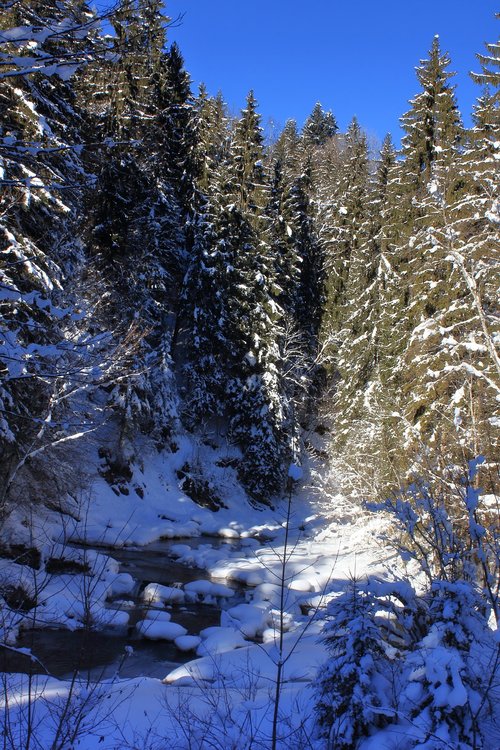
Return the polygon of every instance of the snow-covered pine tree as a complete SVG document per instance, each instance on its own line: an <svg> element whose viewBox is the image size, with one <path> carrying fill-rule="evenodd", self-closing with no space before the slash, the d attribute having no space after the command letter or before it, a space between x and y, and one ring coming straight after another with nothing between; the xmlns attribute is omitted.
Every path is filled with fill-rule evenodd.
<svg viewBox="0 0 500 750"><path fill-rule="evenodd" d="M325 355L325 361L331 374L335 372L337 355L341 340L340 336L346 311L346 295L352 257L365 240L368 204L367 197L369 167L366 137L354 117L345 136L345 147L342 154L342 163L334 193L329 195L322 205L321 230L320 239L323 245L325 262L325 302L322 318L321 342Z"/></svg>
<svg viewBox="0 0 500 750"><path fill-rule="evenodd" d="M229 126L230 120L226 104L220 92L214 97L208 95L205 85L200 84L198 96L194 102L194 131L195 135L194 162L194 172L196 176L196 187L205 197L212 198L216 189L217 175L227 161L229 156L230 136Z"/></svg>
<svg viewBox="0 0 500 750"><path fill-rule="evenodd" d="M434 328L432 338L447 366L442 369L440 390L448 394L442 405L443 412L453 421L457 441L468 459L480 454L487 456L488 470L483 472L482 481L494 487L496 472L491 470L499 451L495 421L498 417L498 398L500 391L500 364L498 308L500 293L497 250L500 239L500 167L499 163L500 115L500 44L487 43L487 54L478 56L482 71L473 75L474 80L485 87L474 109L474 126L468 134L467 145L459 159L457 167L458 177L464 187L443 209L444 227L436 237L446 254L445 260L450 266L449 275L454 279L455 293L453 312L441 321L441 328L448 323L448 336L439 335Z"/></svg>
<svg viewBox="0 0 500 750"><path fill-rule="evenodd" d="M225 239L219 224L218 204L207 200L197 217L195 239L183 288L182 322L175 359L178 365L182 363L186 381L183 389L185 421L188 427L199 428L226 413L226 401L225 396L228 376L227 369L230 349L228 339L227 274L229 262ZM182 361L178 352L182 349Z"/></svg>
<svg viewBox="0 0 500 750"><path fill-rule="evenodd" d="M342 456L342 461L354 469L354 474L372 482L380 475L384 461L384 409L381 402L383 389L380 378L379 363L383 356L380 327L382 311L381 307L387 284L387 277L390 272L381 231L384 213L387 209L389 176L395 165L396 153L389 134L384 140L375 172L371 178L365 200L368 208L364 226L359 227L361 241L355 246L351 257L349 275L346 291L346 307L337 364L339 377L334 400L335 426L335 446Z"/></svg>
<svg viewBox="0 0 500 750"><path fill-rule="evenodd" d="M271 163L278 162L282 165L283 172L289 177L298 174L300 169L301 155L301 137L295 120L289 118L276 139L268 148L268 157Z"/></svg>
<svg viewBox="0 0 500 750"><path fill-rule="evenodd" d="M185 237L180 197L181 187L175 177L169 149L179 157L179 135L175 116L180 105L177 89L185 85L178 52L172 67L181 80L177 81L169 69L169 53L165 52L165 29L168 19L163 13L161 0L129 0L120 6L112 20L116 34L114 40L115 52L103 67L102 93L98 99L99 107L95 113L96 127L111 144L89 155L89 162L97 178L94 192L89 202L89 223L87 235L90 255L89 276L101 291L103 320L120 334L133 324L141 341L136 353L134 378L116 387L111 398L122 426L118 459L125 459L130 449L130 436L138 424L163 443L171 430L176 411L170 354L177 302L185 264ZM169 131L165 126L167 120L173 125Z"/></svg>
<svg viewBox="0 0 500 750"><path fill-rule="evenodd" d="M227 406L225 400L230 358L228 308L228 273L231 266L232 249L227 236L227 226L224 216L225 200L225 188L228 179L230 134L226 106L221 96L210 98L202 88L195 106L196 115L195 128L197 136L195 156L196 172L196 187L199 197L199 206L195 221L194 241L182 293L182 305L179 318L179 345L176 349L176 362L183 351L182 365L186 379L184 399L185 418L189 427L199 427L226 413Z"/></svg>
<svg viewBox="0 0 500 750"><path fill-rule="evenodd" d="M413 739L411 747L420 750L440 750L444 747L453 747L462 750L479 750L484 747L480 719L485 707L485 694L490 676L486 663L481 664L477 653L472 653L479 645L488 652L493 646L491 634L481 613L482 607L481 598L471 585L463 581L435 581L428 595L428 632L407 657L405 670L408 677L406 687L401 691L399 707L400 715L409 718Z"/></svg>
<svg viewBox="0 0 500 750"><path fill-rule="evenodd" d="M268 222L268 232L267 241L272 248L275 258L276 276L279 280L278 300L285 313L292 316L297 301L297 286L300 274L300 259L292 225L291 207L289 203L289 193L293 179L294 144L293 129L296 133L295 123L287 123L287 130L290 130L291 142L289 146L284 142L283 134L279 148L281 152L279 157L272 161L269 196L266 207L266 215Z"/></svg>
<svg viewBox="0 0 500 750"><path fill-rule="evenodd" d="M311 167L307 160L302 169L300 175L296 177L291 185L287 199L287 207L291 218L292 236L296 242L300 259L300 271L297 288L294 315L298 328L305 337L312 360L317 358L320 331L324 305L324 262L323 249L319 240L314 223L314 208L311 196Z"/></svg>
<svg viewBox="0 0 500 750"><path fill-rule="evenodd" d="M324 150L331 146L336 127L325 128L318 144L312 142L303 134L299 136L295 121L289 120L271 150L270 157L275 170L279 171L282 185L278 205L278 218L270 221L269 236L277 236L269 241L273 247L281 248L278 253L277 274L278 284L281 290L279 300L285 314L284 334L281 338L281 349L287 378L292 385L295 419L304 424L314 420L319 403L318 397L323 386L324 372L318 357L320 328L324 304L324 260L323 247L318 238L316 217L317 167L322 161ZM326 119L331 124L331 113L326 116L319 104L309 121Z"/></svg>
<svg viewBox="0 0 500 750"><path fill-rule="evenodd" d="M2 161L0 239L2 258L0 271L1 323L0 366L2 373L0 396L1 506L22 473L42 476L39 460L46 456L49 448L84 430L86 418L66 420L65 410L73 396L92 384L91 367L95 359L88 352L100 350L89 338L80 324L85 303L77 294L79 275L83 259L81 243L78 239L79 207L88 179L81 160L83 117L77 105L70 77L77 67L91 58L94 50L93 16L85 2L52 3L43 1L35 3L12 2L3 8L0 17L1 70L0 75L0 104L2 117L0 155ZM53 471L47 463L44 470Z"/></svg>
<svg viewBox="0 0 500 750"><path fill-rule="evenodd" d="M160 77L159 116L156 124L157 134L152 145L159 150L164 172L173 188L182 211L182 220L190 222L198 208L194 192L196 141L195 131L196 121L190 78L184 67L184 61L178 46L175 42L162 59L164 69ZM188 252L192 241L192 233L189 233ZM158 141L159 134L163 141Z"/></svg>
<svg viewBox="0 0 500 750"><path fill-rule="evenodd" d="M317 103L301 131L300 136L299 151L302 163L307 168L311 182L310 187L310 195L316 205L317 219L317 233L321 236L322 220L322 204L328 201L334 191L339 178L342 160L341 154L343 149L343 135L338 133L338 128L335 118L331 112L325 112L321 104Z"/></svg>
<svg viewBox="0 0 500 750"><path fill-rule="evenodd" d="M324 111L321 103L317 101L311 113L305 122L301 133L304 145L307 147L318 147L323 146L338 132L338 125L336 119L331 111Z"/></svg>
<svg viewBox="0 0 500 750"><path fill-rule="evenodd" d="M284 467L287 448L283 420L282 391L277 363L279 358L279 323L282 313L276 301L277 294L275 260L267 240L265 210L269 193L268 178L264 164L263 137L255 99L251 91L247 99L247 104L235 126L231 148L231 162L226 194L227 203L224 210L227 245L230 250L228 309L231 357L227 390L231 413L230 432L243 448L241 476L248 489L256 498L266 499L281 488L284 477Z"/></svg>
<svg viewBox="0 0 500 750"><path fill-rule="evenodd" d="M268 177L264 162L263 138L253 92L248 95L247 104L230 135L224 105L220 97L210 100L203 91L198 106L196 129L199 139L195 160L198 166L198 189L204 193L197 221L195 244L184 286L182 322L179 335L186 344L185 372L187 377L185 403L190 425L196 427L216 417L223 417L233 439L239 443L243 452L240 476L254 498L267 500L280 486L285 442L278 368L278 325L281 312L277 304L276 268L268 240L268 226L265 214L269 199Z"/></svg>
<svg viewBox="0 0 500 750"><path fill-rule="evenodd" d="M453 304L454 286L449 280L450 268L443 252L435 242L436 233L443 224L442 201L451 201L462 186L455 168L463 133L453 87L448 83L453 74L448 71L449 55L442 54L437 36L433 41L428 59L422 60L416 74L423 90L411 101L412 107L402 119L405 135L402 142L403 161L395 165L388 187L389 204L385 214L383 232L387 248L387 257L390 270L382 310L381 333L383 340L383 357L381 361L381 373L393 406L392 413L401 415L393 422L393 428L405 442L407 457L412 456L412 448L422 440L426 441L431 437L432 427L423 424L432 411L433 388L425 385L426 375L437 370L437 360L431 363L419 349L420 344L425 348L427 320L431 324L442 310ZM399 468L404 472L404 461ZM437 417L439 407L433 412Z"/></svg>
<svg viewBox="0 0 500 750"><path fill-rule="evenodd" d="M275 172L275 181L273 189L279 197L276 203L277 218L271 220L271 231L280 234L282 243L286 243L289 251L283 250L278 257L278 279L282 292L279 300L286 314L290 315L310 348L311 354L317 351L318 337L323 305L323 262L322 249L316 235L314 215L311 156L304 144L304 138L299 137L295 121L289 120L271 151Z"/></svg>
<svg viewBox="0 0 500 750"><path fill-rule="evenodd" d="M476 169L472 166L487 161L474 156L474 146L463 153L460 144L463 138L453 90L445 83L440 90L434 112L434 156L429 168L429 176L417 204L418 213L412 245L413 256L408 262L410 336L399 366L405 406L403 413L407 421L406 438L408 442L424 442L436 461L443 454L459 465L482 453L495 455L493 433L485 415L495 413L494 403L500 384L500 359L494 343L495 316L488 312L494 308L498 292L494 271L495 263L493 248L498 241L498 224L490 220L495 210L495 198L489 196L493 213L489 215L480 182L475 181ZM440 56L434 42L435 80L447 81L447 56ZM498 184L498 166L490 184Z"/></svg>
<svg viewBox="0 0 500 750"><path fill-rule="evenodd" d="M355 750L359 745L360 740L373 730L384 726L396 715L392 703L391 667L386 654L386 646L382 634L382 629L375 619L381 605L366 587L361 587L358 581L352 579L344 593L334 598L328 606L328 622L324 630L324 638L330 653L330 658L321 669L317 678L316 699L316 711L319 727L318 735L325 739L328 750Z"/></svg>
<svg viewBox="0 0 500 750"><path fill-rule="evenodd" d="M268 222L267 239L275 258L278 302L284 315L278 342L280 351L280 371L284 389L283 402L287 431L298 450L299 442L299 423L306 424L316 412L316 403L312 396L317 395L319 375L317 366L318 336L322 304L322 260L313 225L313 208L310 196L309 159L302 148L295 123L289 120L273 149L270 197L266 211Z"/></svg>
<svg viewBox="0 0 500 750"><path fill-rule="evenodd" d="M401 155L404 159L397 163L390 177L388 188L389 203L384 222L384 234L390 253L391 266L399 278L398 285L401 289L395 312L401 319L400 325L391 327L395 329L394 339L401 342L400 347L404 347L408 335L421 313L416 308L420 299L417 288L412 296L411 286L421 264L421 253L415 252L416 232L424 233L427 226L425 222L426 210L422 202L428 199L432 178L441 165L445 168L453 158L462 134L460 119L453 88L447 83L453 74L447 71L449 56L441 53L438 37L434 37L428 59L423 59L416 69L417 78L423 90L410 101L411 109L400 119L405 134L402 140Z"/></svg>

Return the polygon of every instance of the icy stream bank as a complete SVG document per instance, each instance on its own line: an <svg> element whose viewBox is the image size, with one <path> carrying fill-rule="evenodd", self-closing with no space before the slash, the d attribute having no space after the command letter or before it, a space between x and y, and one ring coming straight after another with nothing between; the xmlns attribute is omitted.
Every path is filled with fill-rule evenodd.
<svg viewBox="0 0 500 750"><path fill-rule="evenodd" d="M47 673L57 677L66 677L77 670L93 681L117 676L129 678L144 676L161 678L172 669L193 657L192 649L201 643L200 631L219 626L222 609L244 602L244 588L236 583L228 587L211 583L207 571L195 565L177 562L171 548L179 547L171 540L163 540L142 547L100 548L98 555L109 555L120 564L105 605L108 612L124 613L123 619L113 618L100 626L97 620L90 628L62 629L34 627L29 629L29 614L15 643L16 651L4 650L1 656L3 671ZM189 540L192 549L206 555L224 546L236 550L240 545L232 540L198 538ZM177 638L188 635L193 639L180 641L178 647L171 638L177 631ZM169 594L163 599L150 595L166 590ZM73 548L80 554L97 551ZM30 659L27 651L37 659Z"/></svg>

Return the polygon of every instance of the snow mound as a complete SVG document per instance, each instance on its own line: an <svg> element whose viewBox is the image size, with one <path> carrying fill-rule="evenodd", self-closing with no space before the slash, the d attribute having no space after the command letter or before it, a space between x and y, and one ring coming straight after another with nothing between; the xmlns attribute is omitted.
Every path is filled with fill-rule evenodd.
<svg viewBox="0 0 500 750"><path fill-rule="evenodd" d="M315 585L308 580L304 578L297 578L288 583L288 589L299 592L307 593L315 590Z"/></svg>
<svg viewBox="0 0 500 750"><path fill-rule="evenodd" d="M221 623L237 628L241 634L247 638L251 639L255 638L262 633L269 623L269 619L270 615L266 604L256 605L242 603L232 608L226 612L223 612L221 616Z"/></svg>
<svg viewBox="0 0 500 750"><path fill-rule="evenodd" d="M143 592L143 600L148 603L161 602L165 604L177 604L184 603L185 597L184 593L181 589L167 586L156 583L150 583L145 588Z"/></svg>
<svg viewBox="0 0 500 750"><path fill-rule="evenodd" d="M189 635L180 636L175 638L174 642L179 651L185 652L194 651L200 644L202 639L198 636Z"/></svg>
<svg viewBox="0 0 500 750"><path fill-rule="evenodd" d="M171 619L171 614L164 610L160 610L152 608L147 610L144 615L144 620L151 620L159 622L169 622Z"/></svg>
<svg viewBox="0 0 500 750"><path fill-rule="evenodd" d="M185 544L178 544L170 546L170 554L175 558L179 558L190 553L192 549L189 545Z"/></svg>
<svg viewBox="0 0 500 750"><path fill-rule="evenodd" d="M269 643L262 645L249 645L247 641L244 648L239 648L235 651L220 652L216 659L213 654L190 662L175 669L164 678L163 682L169 684L174 683L178 686L198 686L204 682L211 683L227 689L231 687L241 689L242 675L251 675L253 688L261 688L267 692L276 679L275 644ZM319 665L326 660L325 644L319 643L317 635L306 637L298 642L294 634L284 636L284 644L286 663L283 672L284 683L308 682L315 679Z"/></svg>
<svg viewBox="0 0 500 750"><path fill-rule="evenodd" d="M160 640L175 641L176 638L187 635L187 630L182 626L176 623L154 620L142 620L137 623L136 628L139 634L143 637L152 640Z"/></svg>
<svg viewBox="0 0 500 750"><path fill-rule="evenodd" d="M232 580L242 583L247 586L257 586L262 583L266 582L267 575L271 576L270 572L265 570L258 561L242 558L233 560L221 561L213 567L210 571L211 576L216 579Z"/></svg>
<svg viewBox="0 0 500 750"><path fill-rule="evenodd" d="M220 627L214 626L201 631L200 636L204 639L195 652L200 656L212 656L237 649L248 645L241 633L229 627Z"/></svg>
<svg viewBox="0 0 500 750"><path fill-rule="evenodd" d="M110 591L111 596L117 596L130 593L133 589L135 585L135 582L131 575L127 573L118 573L115 577L111 582Z"/></svg>
<svg viewBox="0 0 500 750"><path fill-rule="evenodd" d="M200 600L207 601L212 601L219 598L229 598L234 596L234 591L226 586L222 584L213 583L207 580L196 580L185 584L184 589L186 596L186 600L191 602Z"/></svg>

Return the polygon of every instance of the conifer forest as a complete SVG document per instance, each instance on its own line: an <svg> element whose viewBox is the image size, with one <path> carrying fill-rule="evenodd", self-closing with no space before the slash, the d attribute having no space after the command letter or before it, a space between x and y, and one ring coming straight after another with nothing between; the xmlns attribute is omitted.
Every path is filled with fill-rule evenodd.
<svg viewBox="0 0 500 750"><path fill-rule="evenodd" d="M278 750L493 750L500 747L500 440L500 41L485 40L472 76L478 90L470 128L464 125L457 101L452 61L436 35L418 63L399 148L388 135L376 148L354 117L343 133L333 112L314 102L303 126L290 119L273 137L265 137L255 91L238 114L203 85L195 92L178 45L169 41L169 7L163 0L121 0L101 15L84 0L6 0L0 3L0 670L0 746L2 750ZM79 659L57 667L50 660L55 650ZM134 555L149 556L140 578Z"/></svg>

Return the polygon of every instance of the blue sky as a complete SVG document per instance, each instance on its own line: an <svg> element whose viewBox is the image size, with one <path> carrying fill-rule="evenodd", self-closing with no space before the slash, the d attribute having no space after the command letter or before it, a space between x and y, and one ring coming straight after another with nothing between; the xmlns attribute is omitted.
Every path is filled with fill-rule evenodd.
<svg viewBox="0 0 500 750"><path fill-rule="evenodd" d="M408 108L408 101L419 89L414 70L420 59L426 56L435 34L439 34L442 48L451 54L460 108L468 125L471 108L479 92L467 75L471 69L478 69L475 53L484 51L484 42L498 39L500 24L493 16L500 8L497 0L325 0L166 0L166 12L173 18L185 14L181 24L169 30L169 41L178 41L195 88L203 80L211 94L221 90L232 110L237 111L244 105L246 93L252 87L259 103L264 125L271 117L279 126L292 117L302 124L317 100L335 113L341 129L345 129L354 114L371 137L381 139L388 130L399 140L399 118Z"/></svg>

